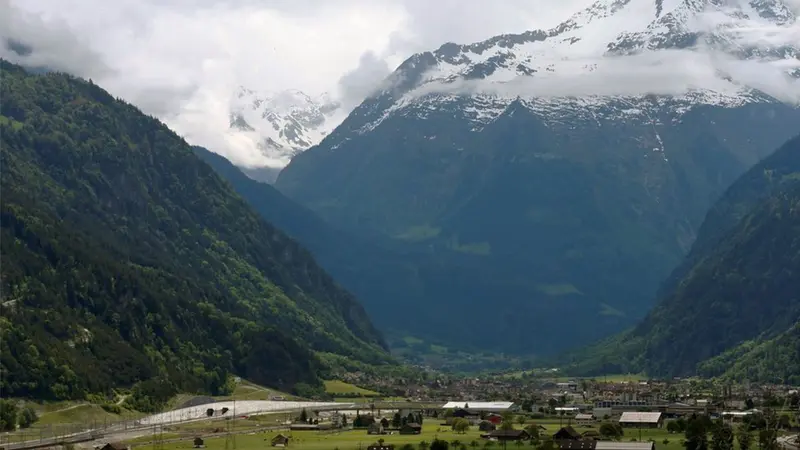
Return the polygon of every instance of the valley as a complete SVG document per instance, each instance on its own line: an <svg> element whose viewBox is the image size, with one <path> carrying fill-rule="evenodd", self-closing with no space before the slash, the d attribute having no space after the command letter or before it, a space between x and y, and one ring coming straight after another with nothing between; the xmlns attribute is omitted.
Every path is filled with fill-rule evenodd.
<svg viewBox="0 0 800 450"><path fill-rule="evenodd" d="M511 446L543 450L799 450L800 420L800 78L799 11L792 0L576 0L564 3L558 21L500 33L487 19L482 37L454 44L433 32L409 1L358 10L229 3L112 6L94 11L104 19L89 23L83 9L57 11L47 5L8 0L0 10L0 450L254 449L268 447L316 450L460 450ZM345 54L332 48L364 30L372 26L371 47ZM307 45L293 34L310 30L323 55L285 49ZM184 39L148 41L165 24ZM274 43L259 33L287 33Z"/></svg>

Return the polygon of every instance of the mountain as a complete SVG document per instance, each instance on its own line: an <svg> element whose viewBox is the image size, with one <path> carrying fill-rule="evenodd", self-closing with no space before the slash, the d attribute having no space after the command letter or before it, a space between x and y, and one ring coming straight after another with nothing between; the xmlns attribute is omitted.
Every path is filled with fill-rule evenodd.
<svg viewBox="0 0 800 450"><path fill-rule="evenodd" d="M359 298L381 298L385 303L402 307L410 295L418 297L424 281L420 274L434 274L443 269L430 259L425 249L406 246L399 248L381 240L374 240L366 236L348 232L332 225L307 208L290 199L269 184L256 181L246 175L243 170L221 156L202 147L194 146L193 151L223 178L265 219L279 228L313 252L315 259L343 286ZM411 359L421 363L425 359L415 359L421 356L419 349Z"/></svg>
<svg viewBox="0 0 800 450"><path fill-rule="evenodd" d="M266 385L298 390L321 389L318 353L331 353L373 364L391 363L382 334L373 326L360 304L316 264L310 253L257 214L213 169L194 155L189 145L162 124L91 83L62 74L33 75L0 59L3 74L0 130L2 166L1 233L2 317L0 321L0 389L4 396L50 399L78 399L92 393L110 394L113 388L134 386L132 400L136 409L156 409L177 390L219 394L227 388L228 374L235 374Z"/></svg>
<svg viewBox="0 0 800 450"><path fill-rule="evenodd" d="M341 110L341 105L326 94L316 97L312 97L298 90L287 90L274 93L260 93L240 86L232 101L230 117L230 133L253 141L265 158L279 165L243 169L251 176L260 181L273 182L281 168L296 154L320 142L324 136L339 124L344 117Z"/></svg>
<svg viewBox="0 0 800 450"><path fill-rule="evenodd" d="M581 352L573 358L573 372L590 373L606 370L644 370L650 375L681 376L699 373L706 376L719 376L742 380L798 383L800 379L800 288L797 275L800 271L800 135L759 163L736 181L708 213L691 252L664 285L657 306L640 324L630 331L607 342Z"/></svg>
<svg viewBox="0 0 800 450"><path fill-rule="evenodd" d="M554 29L499 36L471 45L445 44L435 51L412 55L388 78L386 88L367 99L319 144L294 157L279 176L275 187L337 227L403 248L425 248L425 259L413 288L397 285L405 299L401 304L375 296L360 296L376 321L389 330L436 338L453 345L473 345L484 349L543 354L590 342L634 324L650 310L657 287L689 251L708 208L736 178L791 136L800 120L800 109L736 82L723 65L684 86L675 85L670 66L705 62L703 48L711 46L737 60L794 57L796 48L787 46L766 51L736 45L736 23L794 24L796 19L783 2L765 0L738 8L702 1L600 0ZM707 33L697 24L710 4L727 22ZM644 80L653 85L642 93L625 92Z"/></svg>

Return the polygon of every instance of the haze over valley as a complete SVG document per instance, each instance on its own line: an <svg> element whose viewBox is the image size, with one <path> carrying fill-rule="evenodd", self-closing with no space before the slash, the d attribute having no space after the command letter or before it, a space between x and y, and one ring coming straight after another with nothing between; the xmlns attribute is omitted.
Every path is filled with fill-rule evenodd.
<svg viewBox="0 0 800 450"><path fill-rule="evenodd" d="M414 446L424 450L485 446L510 440L539 449L705 450L747 450L755 438L763 450L796 450L800 351L800 4L795 0L598 0L473 2L400 0L188 1L0 0L0 115L1 185L0 238L0 447L15 450L76 445L114 450L137 444L225 448L271 446L361 449L361 434L378 434L369 450Z"/></svg>

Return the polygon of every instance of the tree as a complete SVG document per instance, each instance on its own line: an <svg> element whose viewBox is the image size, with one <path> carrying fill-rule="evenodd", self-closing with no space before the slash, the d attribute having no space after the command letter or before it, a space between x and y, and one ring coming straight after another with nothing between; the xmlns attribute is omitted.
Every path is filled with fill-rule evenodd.
<svg viewBox="0 0 800 450"><path fill-rule="evenodd" d="M618 429L612 423L606 422L601 424L598 431L602 437L610 439L618 439L619 435Z"/></svg>
<svg viewBox="0 0 800 450"><path fill-rule="evenodd" d="M470 424L466 419L462 418L457 418L453 420L452 427L453 431L457 433L462 434L469 430Z"/></svg>
<svg viewBox="0 0 800 450"><path fill-rule="evenodd" d="M667 428L668 433L672 434L674 433L678 433L682 430L680 430L680 425L675 420L671 420L667 422L666 430Z"/></svg>
<svg viewBox="0 0 800 450"><path fill-rule="evenodd" d="M734 434L731 427L720 420L713 425L712 431L711 446L712 450L733 450L734 444Z"/></svg>
<svg viewBox="0 0 800 450"><path fill-rule="evenodd" d="M775 429L769 428L758 431L759 450L778 450L779 447L777 441L777 433Z"/></svg>
<svg viewBox="0 0 800 450"><path fill-rule="evenodd" d="M12 431L16 428L18 411L17 404L10 400L0 399L0 430L5 431Z"/></svg>
<svg viewBox="0 0 800 450"><path fill-rule="evenodd" d="M409 413L407 417L407 419L406 423L415 423L416 418L413 413Z"/></svg>
<svg viewBox="0 0 800 450"><path fill-rule="evenodd" d="M422 440L418 445L419 450L428 450L430 446L430 444L426 441Z"/></svg>
<svg viewBox="0 0 800 450"><path fill-rule="evenodd" d="M307 412L305 408L304 407L301 411L299 418L299 421L305 423L308 421L308 416Z"/></svg>
<svg viewBox="0 0 800 450"><path fill-rule="evenodd" d="M434 439L431 444L430 446L430 450L448 450L449 448L449 442L445 440L435 439Z"/></svg>
<svg viewBox="0 0 800 450"><path fill-rule="evenodd" d="M347 416L344 414L342 414L341 417L341 427L346 427L347 425Z"/></svg>
<svg viewBox="0 0 800 450"><path fill-rule="evenodd" d="M26 407L20 412L18 420L20 428L28 428L33 425L37 420L38 422L38 417L34 409L30 407Z"/></svg>
<svg viewBox="0 0 800 450"><path fill-rule="evenodd" d="M509 412L507 412L503 414L502 421L500 427L500 429L505 431L514 430L513 415Z"/></svg>
<svg viewBox="0 0 800 450"><path fill-rule="evenodd" d="M685 444L686 450L708 450L707 430L703 421L694 414L687 423L687 427L685 433Z"/></svg>
<svg viewBox="0 0 800 450"><path fill-rule="evenodd" d="M516 417L516 420L519 425L524 425L526 422L526 418L524 415L520 415Z"/></svg>
<svg viewBox="0 0 800 450"><path fill-rule="evenodd" d="M399 412L396 412L393 417L392 420L392 427L395 428L399 428L403 425L402 420L402 418Z"/></svg>
<svg viewBox="0 0 800 450"><path fill-rule="evenodd" d="M738 427L736 434L736 438L738 442L739 446L739 450L749 450L752 444L753 438L748 425L743 424Z"/></svg>
<svg viewBox="0 0 800 450"><path fill-rule="evenodd" d="M214 413L214 409L212 408L208 408L206 412L207 417L212 417Z"/></svg>
<svg viewBox="0 0 800 450"><path fill-rule="evenodd" d="M531 424L525 428L525 430L531 437L531 441L539 441L540 437L540 430L538 425L536 424Z"/></svg>
<svg viewBox="0 0 800 450"><path fill-rule="evenodd" d="M381 419L380 423L381 425L384 429L389 428L390 423L385 417Z"/></svg>

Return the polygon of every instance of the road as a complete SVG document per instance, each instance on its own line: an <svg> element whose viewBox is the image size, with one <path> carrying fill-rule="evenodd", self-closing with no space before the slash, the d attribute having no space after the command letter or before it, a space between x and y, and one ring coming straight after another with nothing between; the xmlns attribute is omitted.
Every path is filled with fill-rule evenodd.
<svg viewBox="0 0 800 450"><path fill-rule="evenodd" d="M791 435L789 436L784 436L777 439L779 444L783 449L788 450L800 450L800 446L798 444L798 438L800 435Z"/></svg>
<svg viewBox="0 0 800 450"><path fill-rule="evenodd" d="M5 444L1 447L7 450L28 450L72 443L84 443L101 439L105 441L114 441L123 438L127 439L152 432L154 428L169 424L177 424L205 420L223 420L234 415L239 417L243 416L268 413L289 413L298 412L304 409L319 411L330 411L356 408L355 403L279 401L265 401L243 400L241 401L225 401L178 409L145 417L126 425L116 425L100 429L88 430L76 433L57 437ZM208 409L213 409L214 413L210 418L208 415ZM226 413L222 413L223 408L227 408Z"/></svg>

